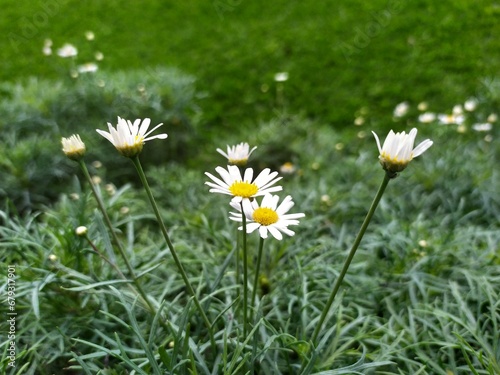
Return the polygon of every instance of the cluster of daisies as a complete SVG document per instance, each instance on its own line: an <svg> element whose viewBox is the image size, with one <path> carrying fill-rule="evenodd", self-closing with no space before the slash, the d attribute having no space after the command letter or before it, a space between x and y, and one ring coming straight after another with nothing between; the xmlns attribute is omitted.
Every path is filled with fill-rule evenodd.
<svg viewBox="0 0 500 375"><path fill-rule="evenodd" d="M268 168L264 169L254 179L254 172L252 168L245 168L249 157L257 147L250 148L249 143L241 143L234 146L227 146L227 152L217 149L220 154L226 157L229 165L225 168L219 166L215 169L219 176L219 178L208 172L204 173L212 180L205 183L210 187L210 192L228 195L232 197L229 204L237 212L230 212L230 219L245 224L238 228L252 234L257 229L261 238L266 239L269 233L278 240L283 239L283 234L290 236L296 234L287 227L300 224L297 219L304 217L304 213L297 213L287 214L294 205L292 198L288 195L280 202L279 196L272 193L282 191L282 187L276 184L282 177L278 177L278 172L273 172ZM260 204L257 197L262 197Z"/></svg>
<svg viewBox="0 0 500 375"><path fill-rule="evenodd" d="M71 68L70 75L74 78L78 77L79 74L94 73L98 70L98 66L97 62L102 61L104 58L103 52L98 51L94 53L94 58L95 62L89 62L76 66L76 68ZM65 43L62 47L56 49L56 55L64 59L69 59L78 57L78 49L74 45L69 43ZM52 46L53 48L53 43L51 39L45 39L44 44L42 49L42 53L46 56L51 56L53 53ZM94 41L96 35L91 31L86 31L85 36L86 40L90 42Z"/></svg>
<svg viewBox="0 0 500 375"><path fill-rule="evenodd" d="M227 153L218 148L217 151L227 158L228 164L227 168L217 167L216 171L221 178L216 177L209 173L205 174L212 180L205 183L211 187L210 192L220 193L232 196L230 206L237 211L229 214L231 220L245 223L247 234L257 230L262 238L267 238L269 233L276 239L281 240L284 234L291 236L296 234L287 227L300 224L297 219L306 216L302 213L288 214L288 212L294 205L292 198L287 195L280 204L279 196L271 194L282 190L282 187L275 184L283 177L278 177L278 172L272 172L267 168L263 170L254 179L254 170L250 168L240 171L247 163L249 157L256 147L250 148L246 142L233 146L227 146ZM112 143L119 153L128 158L136 158L141 152L145 142L154 139L166 139L168 135L164 133L150 136L161 124L148 131L151 122L149 118L132 121L118 117L116 128L108 122L108 131L97 129L98 133ZM82 159L86 151L85 145L78 133L66 138L62 138L62 150L69 158L77 161ZM257 197L262 197L262 201L258 204Z"/></svg>
<svg viewBox="0 0 500 375"><path fill-rule="evenodd" d="M427 102L422 102L417 105L419 113L418 118L418 122L424 124L436 123L440 125L457 125L457 131L460 133L466 132L467 128L466 124L470 124L473 130L479 132L488 132L492 130L494 123L498 121L498 115L495 113L490 113L484 120L476 121L482 117L475 114L480 104L477 98L471 97L462 104L458 104L454 105L451 111L447 113L435 113L428 110L429 106ZM393 116L396 120L407 116L411 107L407 101L398 104L394 109Z"/></svg>
<svg viewBox="0 0 500 375"><path fill-rule="evenodd" d="M276 184L283 178L278 176L278 172L265 168L254 178L254 169L245 167L251 154L255 151L256 147L251 148L247 143L241 143L234 146L227 146L227 153L220 149L216 150L227 159L228 164L226 168L220 166L215 169L219 177L207 172L204 174L211 180L206 182L211 192L232 196L229 204L235 211L229 213L229 218L243 224L239 229L251 233L257 230L261 238L266 239L269 233L278 240L283 239L283 234L290 236L296 234L288 227L300 224L298 219L304 217L304 213L288 213L294 205L291 196L287 196L280 202L279 196L273 193L282 191L282 187ZM398 173L404 170L413 158L419 156L432 146L433 142L429 138L413 148L418 129L414 128L409 133L401 132L396 133L391 130L382 145L377 135L373 132L378 147L380 163L390 178L396 177ZM166 133L150 135L163 124L156 125L153 129L149 130L151 122L149 118L132 121L118 117L116 128L108 122L108 131L98 129L97 132L111 143L124 157L135 158L141 153L145 142L154 139L164 139L168 137ZM77 133L67 138L62 138L62 150L71 159L78 161L82 159L86 151L85 144ZM260 205L258 200L262 197Z"/></svg>

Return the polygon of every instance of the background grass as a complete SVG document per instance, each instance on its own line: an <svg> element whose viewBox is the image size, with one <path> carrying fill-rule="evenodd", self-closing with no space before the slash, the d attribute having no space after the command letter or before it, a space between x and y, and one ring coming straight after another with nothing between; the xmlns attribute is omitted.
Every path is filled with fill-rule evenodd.
<svg viewBox="0 0 500 375"><path fill-rule="evenodd" d="M321 374L361 373L370 374L496 374L500 371L499 322L500 173L497 124L489 132L473 132L472 124L485 122L488 114L497 112L500 98L498 4L487 1L379 1L366 2L252 1L163 2L75 1L16 2L5 0L0 25L3 37L0 96L1 168L0 258L3 266L17 264L18 358L21 367L11 374L93 373L122 374L141 363L149 374L157 366L166 371L237 374L239 363L253 363L258 374L297 373L300 359L307 355L307 342L382 175L371 130L382 136L387 129L404 130L418 126L418 141L431 137L435 145L390 184L326 323L316 371ZM259 147L252 156L251 167L279 169L285 162L292 162L296 171L283 175L284 190L295 198L297 212L307 213L292 240L267 241L256 334L255 349L247 352L237 334L241 326L233 263L223 266L234 246L234 227L228 222L226 200L207 193L203 172L212 170L223 161L214 149L245 140ZM168 140L148 143L141 155L164 217L190 277L202 296L210 295L209 319L222 315L215 328L227 351L212 363L199 349L207 344L198 318L184 309L188 299L135 179L131 165L94 132L118 116L153 118L154 123L164 122ZM134 301L134 295L73 230L80 225L88 225L90 238L110 259L115 255L86 183L60 151L59 137L81 133L89 149L86 159L92 175L99 177L102 194L132 263L151 299L158 304L166 300L163 310L171 325L159 327ZM55 50L67 41L79 47L78 64L92 60L95 50L105 53L97 74L70 78L71 61L41 54L44 38L52 38ZM426 100L431 111L444 113L473 95L480 102L476 110L469 113L463 126L418 123L416 104ZM407 99L411 112L399 119L393 119L393 107ZM274 79L275 72L288 71L291 77L280 86ZM187 345L183 332L199 339L198 345ZM84 40L87 29L95 32L95 41ZM355 127L352 120L361 117L365 123Z"/></svg>
<svg viewBox="0 0 500 375"><path fill-rule="evenodd" d="M428 1L388 0L339 2L214 0L185 2L153 1L125 3L114 0L104 2L95 0L82 2L55 0L37 3L5 0L0 28L4 39L0 80L22 79L32 75L55 78L60 73L41 53L44 38L51 38L57 48L67 41L84 50L88 47L82 33L90 29L97 35L93 45L106 55L101 67L111 70L128 70L161 65L174 66L198 78L198 89L208 95L200 104L204 111L206 128L237 128L254 124L260 119L269 119L275 115L276 105L274 74L283 71L291 73L285 92L287 107L292 113L300 112L336 127L352 123L355 111L365 106L377 117L387 120L392 108L403 99L413 102L428 100L439 109L448 108L470 96L488 96L497 77L500 51L498 18L500 7L494 2L484 0L472 2L467 0L436 2Z"/></svg>

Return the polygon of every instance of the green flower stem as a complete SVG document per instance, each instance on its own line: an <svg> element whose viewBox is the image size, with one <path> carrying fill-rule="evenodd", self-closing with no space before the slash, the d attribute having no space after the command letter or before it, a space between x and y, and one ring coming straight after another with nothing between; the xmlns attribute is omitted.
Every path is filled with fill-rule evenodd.
<svg viewBox="0 0 500 375"><path fill-rule="evenodd" d="M250 320L253 320L253 313L255 300L256 296L256 292L258 287L258 283L259 277L262 254L263 250L264 238L260 237L259 247L255 272L255 276L253 286L252 294L251 303Z"/></svg>
<svg viewBox="0 0 500 375"><path fill-rule="evenodd" d="M248 275L247 252L247 246L246 217L243 208L243 203L241 202L242 221L243 233L242 239L243 259L243 336L246 337L247 333L248 313L247 308L248 310Z"/></svg>
<svg viewBox="0 0 500 375"><path fill-rule="evenodd" d="M98 256L112 267L120 276L123 280L127 280L126 276L120 270L115 263L114 263L103 254L102 253L95 245L88 236L86 233L83 237L85 238L85 239L89 244L93 250Z"/></svg>
<svg viewBox="0 0 500 375"><path fill-rule="evenodd" d="M114 229L110 219L108 215L103 202L91 178L85 163L82 158L78 162L82 170L84 175L88 181L97 202L99 208L104 218L105 222L108 227L112 237L118 249L121 256L125 263L127 269L133 281L138 292L148 307L151 313L155 314L156 310L147 297L138 280L135 275L135 273L127 257L119 239Z"/></svg>
<svg viewBox="0 0 500 375"><path fill-rule="evenodd" d="M317 345L316 341L321 330L325 319L346 274L351 262L362 239L374 213L383 194L391 178L394 178L387 173L386 173L382 182L373 201L357 236L347 257L340 273L336 280L329 298L323 310L318 323L311 339L313 345Z"/></svg>
<svg viewBox="0 0 500 375"><path fill-rule="evenodd" d="M209 332L212 346L215 350L215 341L211 324L202 307L185 271L183 266L171 241L155 200L149 185L138 156L131 157L131 159L138 173L149 199L159 225L162 233L173 258L189 293L193 298L193 300Z"/></svg>

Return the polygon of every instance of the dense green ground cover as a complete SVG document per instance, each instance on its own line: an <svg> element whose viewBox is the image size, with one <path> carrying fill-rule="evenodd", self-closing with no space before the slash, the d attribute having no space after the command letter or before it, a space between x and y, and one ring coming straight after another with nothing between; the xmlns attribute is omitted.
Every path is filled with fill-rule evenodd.
<svg viewBox="0 0 500 375"><path fill-rule="evenodd" d="M158 373L245 374L241 366L251 366L259 374L295 374L310 357L309 341L330 291L383 174L377 160L378 152L370 131L419 129L418 141L431 137L435 145L390 183L326 322L314 374L500 374L500 229L499 124L490 118L490 130L478 132L472 128L499 110L498 5L488 2L374 1L370 2L238 1L181 2L55 1L34 2L5 1L0 26L4 38L0 111L1 148L0 159L0 240L2 269L16 265L17 367L8 374L95 374ZM250 166L278 170L286 161L294 164L292 174L282 173L284 190L296 200L295 212L306 213L293 238L266 241L255 333L247 343L241 335L241 304L233 257L235 225L229 222L227 199L208 193L203 173L225 163L215 149L244 140L258 146ZM210 353L208 336L195 310L184 309L189 299L140 188L132 165L94 131L117 117L152 117L170 137L147 144L141 157L174 243L214 325L221 353ZM117 271L93 252L91 245L73 232L77 226L86 225L94 245L125 272L123 261L116 255L87 184L75 164L61 154L59 138L80 132L88 148L86 159L131 262L154 305L162 306L168 325L157 324L118 276ZM79 47L78 65L100 50L104 55L96 74L68 75L73 61L40 53L46 38L52 38L54 51L68 41ZM428 111L447 113L470 97L478 98L477 108L466 112L462 126L418 122L417 102L428 101ZM7 325L1 321L2 367L8 363ZM411 110L399 118L392 118L395 104L408 100ZM279 85L273 78L276 72L289 72L289 79ZM254 258L257 240L250 236L250 257ZM2 271L2 307L8 274ZM84 39L87 29L96 33L94 42Z"/></svg>

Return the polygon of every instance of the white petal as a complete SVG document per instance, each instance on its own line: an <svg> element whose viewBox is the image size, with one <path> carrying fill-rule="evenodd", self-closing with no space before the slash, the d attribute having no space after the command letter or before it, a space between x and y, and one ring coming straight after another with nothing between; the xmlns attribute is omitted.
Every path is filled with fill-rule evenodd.
<svg viewBox="0 0 500 375"><path fill-rule="evenodd" d="M217 167L216 170L224 181L225 185L229 187L234 181L234 179L229 172L229 171L221 167Z"/></svg>
<svg viewBox="0 0 500 375"><path fill-rule="evenodd" d="M243 181L251 183L253 178L253 169L251 168L247 168L244 173Z"/></svg>
<svg viewBox="0 0 500 375"><path fill-rule="evenodd" d="M290 197L289 195L285 197L282 202L276 210L276 211L280 217L287 212L294 206L294 202L292 200L291 195Z"/></svg>
<svg viewBox="0 0 500 375"><path fill-rule="evenodd" d="M229 176L231 176L231 184L235 181L242 181L242 179L240 171L238 167L234 165L231 165L227 167Z"/></svg>
<svg viewBox="0 0 500 375"><path fill-rule="evenodd" d="M228 153L227 155L223 150L222 150L218 148L215 150L218 152L226 158L229 159Z"/></svg>
<svg viewBox="0 0 500 375"><path fill-rule="evenodd" d="M261 237L261 238L266 239L268 235L267 227L265 226L259 226L259 233Z"/></svg>
<svg viewBox="0 0 500 375"><path fill-rule="evenodd" d="M207 172L205 172L206 177L207 176L219 186L226 188L228 188L229 184L228 184L224 181L223 181L211 174ZM210 182L206 182L207 185L212 186Z"/></svg>
<svg viewBox="0 0 500 375"><path fill-rule="evenodd" d="M148 137L148 135L152 133L157 129L163 125L163 123L161 123L155 126L155 127L145 134L140 133L144 138ZM141 126L141 128L140 132L141 131L143 130ZM167 134L163 133L161 134L165 134L165 135ZM147 128L146 129L147 131Z"/></svg>
<svg viewBox="0 0 500 375"><path fill-rule="evenodd" d="M282 240L283 238L283 237L280 231L273 226L268 226L267 228L273 237L277 239L278 240Z"/></svg>
<svg viewBox="0 0 500 375"><path fill-rule="evenodd" d="M374 136L376 140L377 145L379 152L380 155L382 152L382 150L379 139L377 135L373 130L372 133Z"/></svg>
<svg viewBox="0 0 500 375"><path fill-rule="evenodd" d="M261 226L259 223L246 223L247 233L251 233ZM266 231L266 235L267 237L267 233Z"/></svg>
<svg viewBox="0 0 500 375"><path fill-rule="evenodd" d="M155 139L165 139L169 136L165 133L161 133L163 134L160 134L146 138L145 137L144 141L149 141Z"/></svg>
<svg viewBox="0 0 500 375"><path fill-rule="evenodd" d="M151 121L151 119L149 118L145 118L142 122L138 131L138 134L145 138L146 137L146 133L150 125ZM154 129L151 131L152 132ZM137 123L137 120L136 121Z"/></svg>
<svg viewBox="0 0 500 375"><path fill-rule="evenodd" d="M433 143L434 142L428 139L420 143L413 151L413 157L416 157L424 153L427 149L431 147Z"/></svg>

